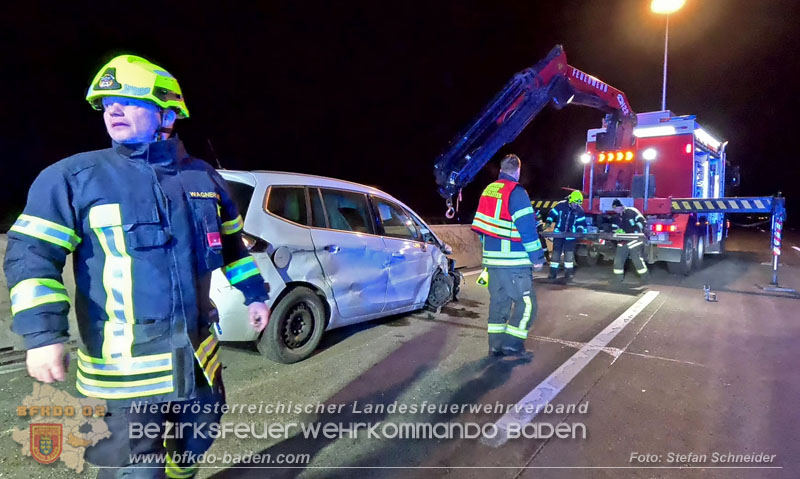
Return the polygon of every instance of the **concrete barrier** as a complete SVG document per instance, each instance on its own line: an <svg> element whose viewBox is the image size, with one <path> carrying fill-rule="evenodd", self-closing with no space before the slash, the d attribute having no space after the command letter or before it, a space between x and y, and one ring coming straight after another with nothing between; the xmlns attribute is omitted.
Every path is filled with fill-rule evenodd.
<svg viewBox="0 0 800 479"><path fill-rule="evenodd" d="M453 251L450 257L455 259L457 268L467 267L466 268L478 267L481 265L482 247L478 235L471 230L471 225L429 225L436 235L443 241L452 247Z"/></svg>

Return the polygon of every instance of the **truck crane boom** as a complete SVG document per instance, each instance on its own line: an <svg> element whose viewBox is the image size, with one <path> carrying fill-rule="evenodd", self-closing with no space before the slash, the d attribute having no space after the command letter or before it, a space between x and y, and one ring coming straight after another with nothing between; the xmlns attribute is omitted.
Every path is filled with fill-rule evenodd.
<svg viewBox="0 0 800 479"><path fill-rule="evenodd" d="M475 119L463 133L454 138L449 149L437 159L434 170L439 194L447 200L448 211L447 216L451 218L453 214L452 197L471 181L480 170L502 146L513 141L539 112L551 101L558 110L569 104L583 105L598 109L606 113L604 121L606 132L598 135L598 143L608 150L633 145L633 129L636 124L636 116L623 92L569 65L562 45L556 45L547 56L532 67L515 74L512 78Z"/></svg>

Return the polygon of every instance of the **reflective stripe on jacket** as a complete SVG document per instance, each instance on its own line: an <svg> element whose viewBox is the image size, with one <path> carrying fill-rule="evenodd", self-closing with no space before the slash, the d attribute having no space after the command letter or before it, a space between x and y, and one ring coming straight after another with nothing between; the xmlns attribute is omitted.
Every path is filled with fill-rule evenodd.
<svg viewBox="0 0 800 479"><path fill-rule="evenodd" d="M14 332L23 335L28 349L64 341L68 338L67 314L70 306L61 275L68 253L74 253L75 307L83 346L78 355L77 388L88 397L124 400L146 397L153 402L192 399L197 385L219 385L219 345L211 327L217 316L209 297L211 271L221 268L232 284L244 294L247 303L267 300L263 279L241 240L242 221L221 177L205 162L189 157L178 139L149 144L115 145L109 149L75 155L46 168L31 186L25 210L10 230L4 268L11 291Z"/></svg>

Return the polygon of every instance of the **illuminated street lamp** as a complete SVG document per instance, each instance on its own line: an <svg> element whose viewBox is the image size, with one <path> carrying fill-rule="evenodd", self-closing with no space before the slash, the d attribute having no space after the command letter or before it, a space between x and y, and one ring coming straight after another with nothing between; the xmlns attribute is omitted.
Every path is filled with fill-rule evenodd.
<svg viewBox="0 0 800 479"><path fill-rule="evenodd" d="M669 15L676 12L678 10L685 4L685 0L652 0L651 5L651 10L657 14L662 14L666 16L665 44L664 55L663 81L662 96L662 110L666 110L666 95L667 73L668 46L669 28Z"/></svg>
<svg viewBox="0 0 800 479"><path fill-rule="evenodd" d="M657 151L652 148L647 148L642 152L642 156L645 161L645 173L644 196L644 209L646 214L648 202L649 192L649 177L650 163L657 158Z"/></svg>

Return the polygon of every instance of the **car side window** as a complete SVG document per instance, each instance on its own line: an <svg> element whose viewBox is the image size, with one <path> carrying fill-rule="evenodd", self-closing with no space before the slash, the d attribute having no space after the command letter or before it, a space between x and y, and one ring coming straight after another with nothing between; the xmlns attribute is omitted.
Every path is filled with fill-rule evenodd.
<svg viewBox="0 0 800 479"><path fill-rule="evenodd" d="M328 223L326 217L321 194L318 188L309 188L308 190L311 208L311 219L313 227L322 228L328 228Z"/></svg>
<svg viewBox="0 0 800 479"><path fill-rule="evenodd" d="M275 215L298 224L308 226L308 217L306 203L305 188L300 186L271 186L269 190L266 208L267 211Z"/></svg>
<svg viewBox="0 0 800 479"><path fill-rule="evenodd" d="M385 235L391 237L409 240L421 241L421 235L414 221L400 206L377 197L372 197L373 203L378 214Z"/></svg>
<svg viewBox="0 0 800 479"><path fill-rule="evenodd" d="M371 221L371 214L366 195L358 193L339 190L325 189L321 189L325 212L327 213L328 225L330 229L345 231L374 234L373 221Z"/></svg>

